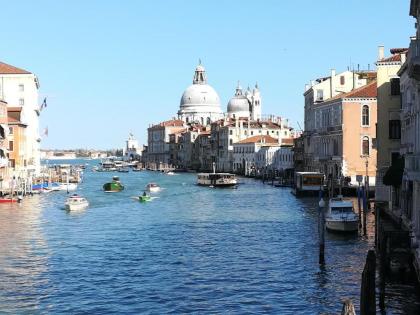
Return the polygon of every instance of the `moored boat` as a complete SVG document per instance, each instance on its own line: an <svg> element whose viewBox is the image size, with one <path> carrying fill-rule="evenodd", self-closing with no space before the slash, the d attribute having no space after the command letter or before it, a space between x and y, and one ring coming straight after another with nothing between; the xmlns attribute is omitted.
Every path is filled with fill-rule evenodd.
<svg viewBox="0 0 420 315"><path fill-rule="evenodd" d="M12 198L0 198L0 203L11 203L18 202L18 199Z"/></svg>
<svg viewBox="0 0 420 315"><path fill-rule="evenodd" d="M78 211L86 209L89 205L89 203L86 198L80 196L76 194L75 194L66 199L65 206L66 210L73 211Z"/></svg>
<svg viewBox="0 0 420 315"><path fill-rule="evenodd" d="M344 199L342 196L338 196L338 197L330 199L328 208L328 212L325 219L326 223L326 228L331 231L340 232L357 232L359 223L358 215L354 212L353 203L351 200Z"/></svg>
<svg viewBox="0 0 420 315"><path fill-rule="evenodd" d="M123 190L124 188L124 187L121 183L118 176L114 176L112 180L112 182L107 183L103 185L103 190L110 193L113 192L119 192Z"/></svg>

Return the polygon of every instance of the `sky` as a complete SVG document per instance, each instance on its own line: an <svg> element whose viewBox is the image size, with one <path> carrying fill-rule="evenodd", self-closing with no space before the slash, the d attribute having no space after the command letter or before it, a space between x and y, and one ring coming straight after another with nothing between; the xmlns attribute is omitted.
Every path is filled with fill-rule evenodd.
<svg viewBox="0 0 420 315"><path fill-rule="evenodd" d="M244 88L257 82L261 91L263 114L272 114L289 119L291 125L297 129L303 125L303 93L305 84L318 77L328 75L333 67L339 72L352 68L372 69L377 58L379 45L384 45L387 55L392 47L408 47L410 36L415 34L414 19L409 16L409 0L316 0L291 1L279 0L250 1L194 0L113 1L109 0L35 1L0 1L2 12L0 36L0 60L36 74L40 82L40 101L47 96L47 107L41 114L40 129L48 127L48 134L41 143L43 149L65 149L78 148L101 149L122 148L131 131L141 144L147 142L147 126L176 117L182 92L192 83L195 68L200 58L206 69L208 82L218 92L224 112L229 100L234 94L238 79Z"/></svg>

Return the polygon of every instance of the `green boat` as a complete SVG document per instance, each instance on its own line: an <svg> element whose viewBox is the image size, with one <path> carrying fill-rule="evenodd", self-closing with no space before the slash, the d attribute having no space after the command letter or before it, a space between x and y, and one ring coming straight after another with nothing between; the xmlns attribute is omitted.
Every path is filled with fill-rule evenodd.
<svg viewBox="0 0 420 315"><path fill-rule="evenodd" d="M142 202L147 202L152 200L151 196L147 196L148 195L144 196L139 196L139 201Z"/></svg>
<svg viewBox="0 0 420 315"><path fill-rule="evenodd" d="M103 190L110 193L113 192L119 192L123 190L124 188L124 187L119 180L119 178L118 176L114 176L112 180L112 182L104 184L103 186Z"/></svg>

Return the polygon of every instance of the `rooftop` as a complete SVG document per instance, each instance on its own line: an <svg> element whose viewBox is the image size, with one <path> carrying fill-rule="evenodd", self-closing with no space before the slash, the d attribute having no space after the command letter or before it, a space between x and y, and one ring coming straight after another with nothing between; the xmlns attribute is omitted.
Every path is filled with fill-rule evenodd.
<svg viewBox="0 0 420 315"><path fill-rule="evenodd" d="M13 66L2 62L0 62L0 74L30 74L32 73L27 71Z"/></svg>
<svg viewBox="0 0 420 315"><path fill-rule="evenodd" d="M250 137L241 141L238 142L239 144L254 143L276 144L278 144L278 139L272 137L268 135L258 135L256 136Z"/></svg>

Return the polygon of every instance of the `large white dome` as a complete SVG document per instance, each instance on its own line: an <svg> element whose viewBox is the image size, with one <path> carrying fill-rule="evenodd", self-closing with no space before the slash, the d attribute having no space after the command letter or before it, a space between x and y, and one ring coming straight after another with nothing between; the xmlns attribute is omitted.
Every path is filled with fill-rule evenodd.
<svg viewBox="0 0 420 315"><path fill-rule="evenodd" d="M184 92L181 98L180 105L180 109L178 113L179 118L187 122L199 121L203 124L208 124L213 121L220 119L223 115L220 104L220 100L218 94L211 86L207 84L207 79L205 69L200 63L196 68L193 83Z"/></svg>
<svg viewBox="0 0 420 315"><path fill-rule="evenodd" d="M183 94L180 103L181 110L186 107L193 106L202 106L200 105L209 106L215 106L220 108L220 102L219 97L217 93L210 85L206 84L193 84L186 89Z"/></svg>

